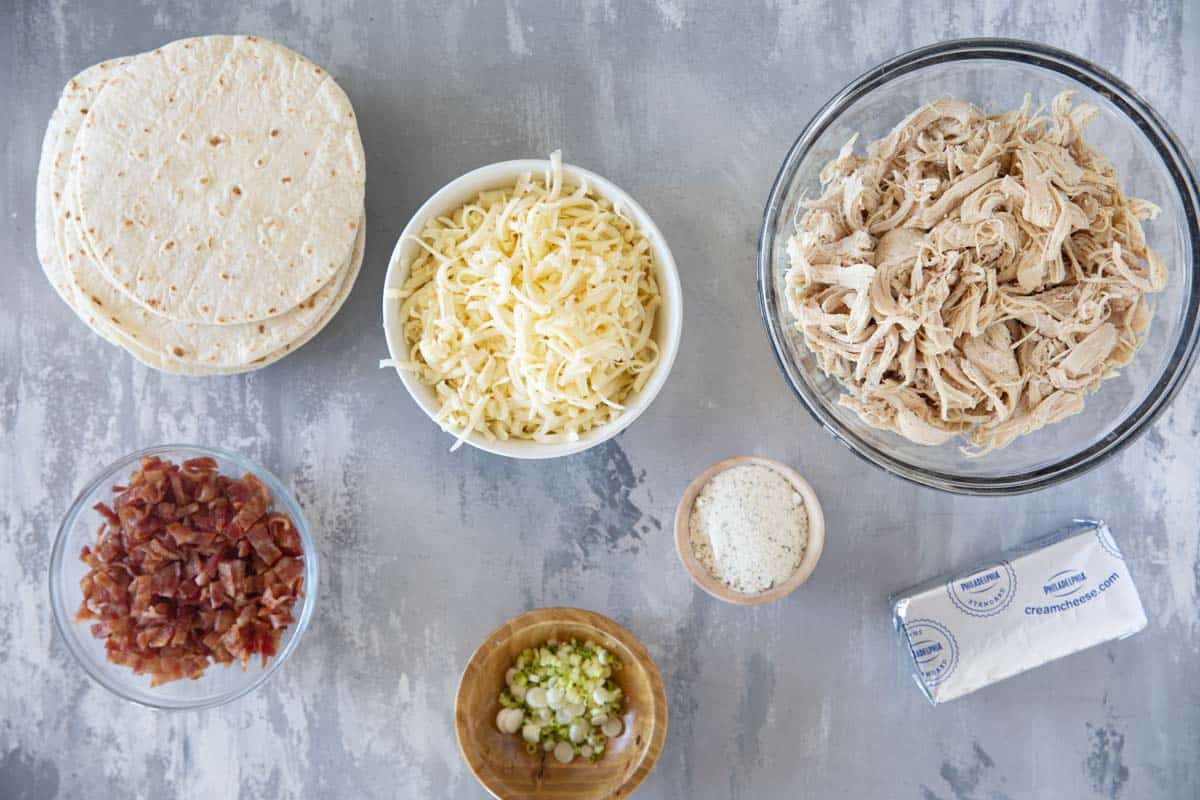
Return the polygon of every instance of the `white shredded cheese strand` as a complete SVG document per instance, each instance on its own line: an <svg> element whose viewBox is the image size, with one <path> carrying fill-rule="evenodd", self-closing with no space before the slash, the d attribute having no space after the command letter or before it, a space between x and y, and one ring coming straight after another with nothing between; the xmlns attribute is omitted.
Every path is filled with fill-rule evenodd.
<svg viewBox="0 0 1200 800"><path fill-rule="evenodd" d="M402 291L384 295L400 302L399 313L409 350L409 360L388 365L415 371L423 382L435 388L441 406L437 418L442 427L458 436L454 450L474 431L490 440L527 439L551 443L577 440L580 435L619 416L630 393L642 389L660 355L651 334L660 300L650 242L637 226L586 185L565 185L560 152L554 152L546 176L523 175L511 189L485 191L449 215L429 221L419 238L420 249Z"/></svg>

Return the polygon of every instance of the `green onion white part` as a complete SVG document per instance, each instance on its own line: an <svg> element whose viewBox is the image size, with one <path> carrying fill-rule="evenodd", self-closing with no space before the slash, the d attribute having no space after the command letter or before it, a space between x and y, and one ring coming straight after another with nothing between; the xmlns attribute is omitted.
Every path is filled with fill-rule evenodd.
<svg viewBox="0 0 1200 800"><path fill-rule="evenodd" d="M496 726L502 733L522 735L527 753L551 752L556 760L565 764L579 756L594 762L604 754L608 739L621 735L623 692L611 679L613 673L623 667L618 657L590 640L582 644L573 639L565 644L551 640L540 647L523 651L505 676L506 686L498 698L502 708L496 718Z"/></svg>

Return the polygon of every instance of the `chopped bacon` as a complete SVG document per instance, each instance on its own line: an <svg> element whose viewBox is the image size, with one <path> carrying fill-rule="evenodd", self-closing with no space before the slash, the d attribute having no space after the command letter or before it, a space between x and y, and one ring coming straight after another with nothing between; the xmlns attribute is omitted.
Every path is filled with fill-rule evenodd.
<svg viewBox="0 0 1200 800"><path fill-rule="evenodd" d="M272 571L285 585L292 586L303 576L304 565L300 559L288 556L280 559L277 563Z"/></svg>
<svg viewBox="0 0 1200 800"><path fill-rule="evenodd" d="M103 516L107 520L110 525L116 526L120 526L120 519L114 511L105 503L99 502L92 507Z"/></svg>
<svg viewBox="0 0 1200 800"><path fill-rule="evenodd" d="M290 518L272 510L272 494L256 476L248 474L237 480L220 474L213 458L188 459L180 466L157 457L145 457L126 485L113 486L112 504L98 503L94 508L103 519L94 544L82 547L79 557L89 569L79 583L83 598L75 619L92 621L91 635L104 641L109 661L151 676L151 687L182 678L198 679L210 664L248 663L256 655L265 663L278 652L282 631L294 622L293 607L302 594L304 562L302 542Z"/></svg>
<svg viewBox="0 0 1200 800"><path fill-rule="evenodd" d="M267 526L260 523L253 526L247 533L247 538L257 554L268 566L272 566L280 559L283 554L280 548L275 543Z"/></svg>

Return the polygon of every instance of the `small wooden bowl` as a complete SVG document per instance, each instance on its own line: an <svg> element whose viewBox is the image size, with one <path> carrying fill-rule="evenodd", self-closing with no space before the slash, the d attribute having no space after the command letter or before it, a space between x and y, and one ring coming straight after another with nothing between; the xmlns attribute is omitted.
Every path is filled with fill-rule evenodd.
<svg viewBox="0 0 1200 800"><path fill-rule="evenodd" d="M675 542L679 557L694 582L707 593L723 601L740 605L759 605L777 600L789 594L806 581L815 568L823 550L825 527L822 508L812 487L793 469L775 460L752 456L742 456L724 460L712 465L695 478L684 493L675 514ZM695 500L712 477L729 468L747 464L755 464L771 468L789 481L804 500L808 517L808 538L804 554L796 570L787 581L760 593L748 594L735 591L710 574L695 556L690 539L690 520Z"/></svg>
<svg viewBox="0 0 1200 800"><path fill-rule="evenodd" d="M573 608L538 609L511 619L492 633L472 655L460 680L455 703L455 723L458 745L471 771L489 793L500 800L580 800L584 798L624 798L630 795L652 770L662 750L668 723L668 710L664 687L659 671L640 642L628 631L605 616ZM612 677L625 694L622 735L608 741L604 755L594 764L580 757L568 764L559 764L550 753L527 754L520 735L500 733L494 721L501 708L497 697L505 685L504 675L524 649L537 646L551 639L563 641L572 639L597 641L620 658L624 667Z"/></svg>

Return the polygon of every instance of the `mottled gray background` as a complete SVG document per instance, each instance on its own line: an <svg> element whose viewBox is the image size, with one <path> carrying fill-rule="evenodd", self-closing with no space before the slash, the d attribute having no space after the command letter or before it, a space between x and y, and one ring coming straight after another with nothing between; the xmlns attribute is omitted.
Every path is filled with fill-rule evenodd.
<svg viewBox="0 0 1200 800"><path fill-rule="evenodd" d="M754 297L755 240L766 193L786 150L810 115L838 88L875 63L914 46L972 33L1029 37L1068 48L1119 74L1158 107L1189 149L1200 143L1200 11L1195 4L1099 2L696 4L681 2L588 4L576 12L550 3L297 1L289 3L35 3L0 0L0 113L4 120L0 244L0 798L271 798L482 797L455 746L451 708L459 671L474 647L504 618L541 605L572 604L609 614L641 636L665 674L673 717L664 753L641 798L1196 798L1200 793L1200 560L1196 450L1200 389L1195 378L1150 433L1102 468L1066 486L1013 500L961 499L914 487L869 468L818 430L783 383L767 344ZM87 331L57 299L36 265L33 226L34 172L45 122L64 81L90 63L204 32L252 32L280 39L331 69L355 102L368 155L368 242L363 272L345 310L304 350L251 376L189 380L149 372ZM663 228L681 268L687 305L683 344L671 381L647 414L609 446L555 463L516 463L465 449L457 453L376 361L386 355L378 308L388 253L411 211L446 180L487 161L543 155L561 145L569 159L604 174L636 195ZM132 449L177 439L224 445L263 461L294 487L317 529L325 565L319 614L295 657L262 691L222 709L192 714L161 714L124 703L88 681L53 633L44 580L54 526L75 492L103 464ZM902 672L885 610L888 592L1048 530L1078 513L1106 516L1129 556L1152 622L1142 635L1067 659L939 709L930 708ZM810 584L784 602L753 610L722 605L693 588L674 555L669 521L682 488L707 463L742 452L775 456L801 469L822 496L829 524L825 555Z"/></svg>

